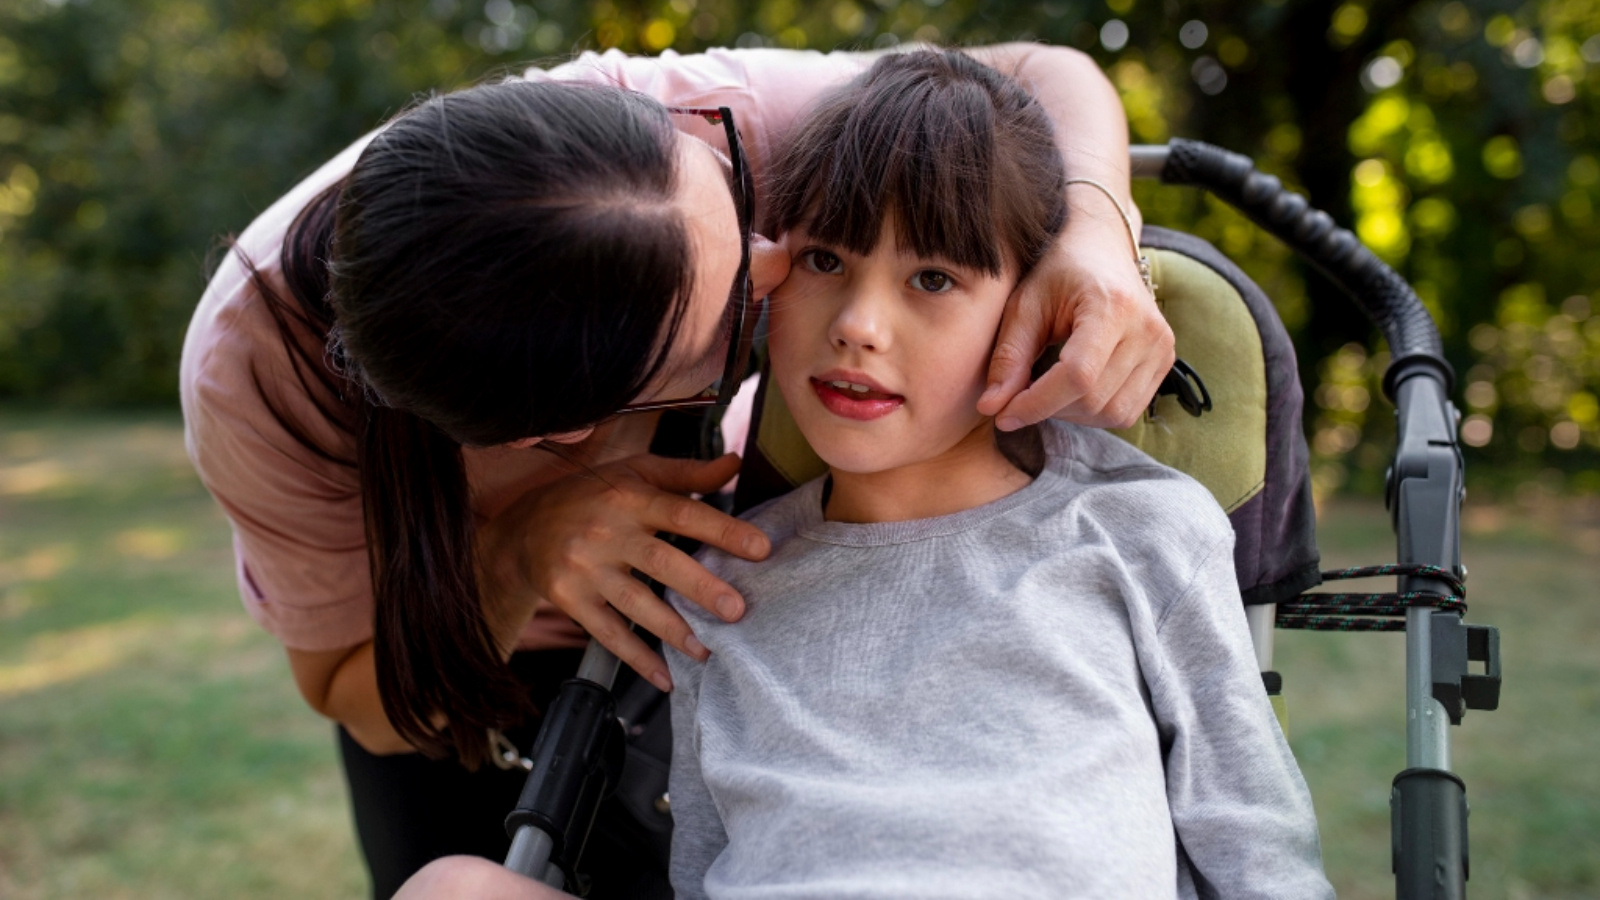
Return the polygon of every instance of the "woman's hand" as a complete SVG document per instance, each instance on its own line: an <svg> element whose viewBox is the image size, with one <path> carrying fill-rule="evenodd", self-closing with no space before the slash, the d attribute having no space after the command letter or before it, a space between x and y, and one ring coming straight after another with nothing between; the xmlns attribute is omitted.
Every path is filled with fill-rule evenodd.
<svg viewBox="0 0 1600 900"><path fill-rule="evenodd" d="M978 404L979 413L996 416L998 428L1008 431L1052 417L1096 427L1126 427L1136 422L1174 362L1174 337L1138 270L1126 227L1105 196L1085 191L1086 196L1072 208L1068 225L1040 263L1011 295L1001 324L986 389ZM1047 346L1065 341L1058 358L1043 376L1029 384L1031 368ZM1097 200L1105 208L1086 215L1088 205Z"/></svg>
<svg viewBox="0 0 1600 900"><path fill-rule="evenodd" d="M1053 120L1069 186L1067 224L1046 256L1011 295L1001 325L986 390L977 407L981 414L994 415L1001 430L1010 430L1053 417L1097 427L1127 426L1136 421L1173 363L1173 336L1138 271L1129 230L1138 231L1141 215L1131 201L1127 120L1117 91L1091 57L1073 49L1014 42L973 51L978 57L1021 81ZM1032 366L1048 346L1065 341L1058 360L1037 382L1029 384Z"/></svg>
<svg viewBox="0 0 1600 900"><path fill-rule="evenodd" d="M480 565L487 614L503 647L511 647L538 600L547 598L625 663L665 691L672 686L664 660L628 627L631 620L691 657L704 660L708 654L680 615L629 573L636 568L726 621L736 621L745 611L740 594L689 556L655 536L658 531L682 535L753 561L770 553L770 542L761 530L684 495L715 492L738 472L739 458L732 454L707 462L638 455L532 489L480 531Z"/></svg>

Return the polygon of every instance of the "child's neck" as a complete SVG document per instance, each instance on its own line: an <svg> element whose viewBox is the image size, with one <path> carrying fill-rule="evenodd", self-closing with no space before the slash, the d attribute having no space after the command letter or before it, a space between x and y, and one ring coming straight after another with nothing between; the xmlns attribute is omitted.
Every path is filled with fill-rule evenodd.
<svg viewBox="0 0 1600 900"><path fill-rule="evenodd" d="M831 468L832 487L824 511L826 520L850 523L869 523L903 521L947 515L984 505L1010 495L1030 483L1033 478L1008 460L997 445L991 420L986 420L948 451L933 458L897 468L867 473L853 473Z"/></svg>

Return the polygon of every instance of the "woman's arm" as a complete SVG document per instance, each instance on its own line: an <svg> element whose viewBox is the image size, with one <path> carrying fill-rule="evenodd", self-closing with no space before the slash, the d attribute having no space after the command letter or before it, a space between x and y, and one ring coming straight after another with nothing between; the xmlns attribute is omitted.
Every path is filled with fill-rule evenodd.
<svg viewBox="0 0 1600 900"><path fill-rule="evenodd" d="M1128 226L1111 198L1094 185L1080 183L1067 186L1068 221L1050 253L1010 297L979 411L996 417L1003 431L1052 417L1094 426L1129 426L1138 418L1173 362L1173 335L1140 275ZM1019 80L1045 108L1054 123L1068 180L1090 179L1110 190L1138 233L1141 215L1131 199L1127 121L1117 92L1094 61L1076 50L1033 44L1008 44L971 51L974 56ZM1036 383L1029 384L1030 369L1048 345L1065 341L1058 360Z"/></svg>
<svg viewBox="0 0 1600 900"><path fill-rule="evenodd" d="M384 711L377 686L373 644L370 640L353 647L327 651L309 651L286 649L289 663L297 686L306 702L319 713L341 724L358 744L375 756L415 752L414 748L397 733Z"/></svg>

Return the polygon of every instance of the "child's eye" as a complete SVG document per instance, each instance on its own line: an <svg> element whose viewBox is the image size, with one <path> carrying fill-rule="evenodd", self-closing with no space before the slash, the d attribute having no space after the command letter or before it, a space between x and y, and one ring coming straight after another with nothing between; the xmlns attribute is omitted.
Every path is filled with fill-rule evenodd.
<svg viewBox="0 0 1600 900"><path fill-rule="evenodd" d="M937 270L924 270L915 274L912 278L912 285L919 290L931 293L940 293L948 291L954 287L954 280L947 274Z"/></svg>
<svg viewBox="0 0 1600 900"><path fill-rule="evenodd" d="M829 251L821 249L808 249L799 256L802 264L812 271L822 274L834 274L842 270L842 262L837 255Z"/></svg>

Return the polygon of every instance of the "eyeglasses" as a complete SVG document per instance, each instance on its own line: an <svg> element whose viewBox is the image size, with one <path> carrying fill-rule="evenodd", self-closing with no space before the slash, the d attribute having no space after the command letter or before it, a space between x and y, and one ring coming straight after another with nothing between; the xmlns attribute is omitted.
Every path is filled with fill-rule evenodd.
<svg viewBox="0 0 1600 900"><path fill-rule="evenodd" d="M741 259L724 317L725 333L730 335L728 355L721 379L699 395L690 398L632 403L617 410L618 414L667 410L726 406L738 391L748 363L757 317L751 313L752 289L750 273L754 194L753 181L731 110L726 107L713 108L668 108L668 113L699 116L712 125L722 125L726 133L732 167L732 188L741 240Z"/></svg>

